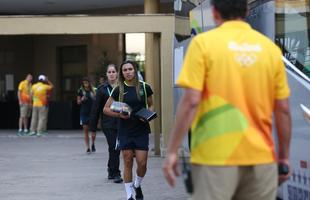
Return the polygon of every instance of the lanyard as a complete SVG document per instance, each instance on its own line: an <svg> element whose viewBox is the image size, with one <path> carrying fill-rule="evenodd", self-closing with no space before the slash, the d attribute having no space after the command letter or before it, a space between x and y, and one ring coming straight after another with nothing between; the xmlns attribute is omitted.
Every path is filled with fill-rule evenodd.
<svg viewBox="0 0 310 200"><path fill-rule="evenodd" d="M109 96L111 96L112 92L110 90L108 86L107 89Z"/></svg>

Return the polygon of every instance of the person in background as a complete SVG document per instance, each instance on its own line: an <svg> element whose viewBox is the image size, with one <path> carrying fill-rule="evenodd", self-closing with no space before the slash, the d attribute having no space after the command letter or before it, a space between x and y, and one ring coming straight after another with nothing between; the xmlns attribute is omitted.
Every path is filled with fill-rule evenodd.
<svg viewBox="0 0 310 200"><path fill-rule="evenodd" d="M47 124L49 107L48 106L48 102L53 88L53 84L49 81L47 76L43 75L39 75L38 80L38 82L32 86L32 93L31 91L33 104L32 107L32 117L31 122L30 135L34 135L36 134L39 136L46 134L47 134Z"/></svg>
<svg viewBox="0 0 310 200"><path fill-rule="evenodd" d="M18 135L21 135L26 134L29 132L28 127L28 119L30 118L32 106L31 94L32 80L33 78L31 74L26 75L26 79L20 82L18 88L18 98L20 109L19 126Z"/></svg>
<svg viewBox="0 0 310 200"><path fill-rule="evenodd" d="M100 76L99 79L99 86L98 87L101 85L105 83L105 77L104 76Z"/></svg>
<svg viewBox="0 0 310 200"><path fill-rule="evenodd" d="M277 187L290 177L289 151L291 132L291 119L288 99L290 92L288 85L281 51L269 38L254 30L245 21L248 5L248 0L211 0L213 17L218 27L194 37L189 46L177 84L184 89L184 94L177 108L175 124L168 144L166 158L163 164L163 172L168 183L173 186L175 182L175 175L179 175L177 167L178 160L177 151L185 134L186 134L191 124L191 169L193 185L192 200L275 200ZM276 152L272 134L272 119L273 113L278 139L278 152Z"/></svg>
<svg viewBox="0 0 310 200"><path fill-rule="evenodd" d="M91 151L90 148L89 139L89 135L88 131L89 127L90 114L93 102L95 98L96 92L96 88L92 86L92 85L88 78L84 77L82 80L82 82L81 86L78 90L77 95L77 104L80 105L80 124L82 125L84 134L84 139L86 147L86 151L87 153L96 152L95 143L96 135L94 132L91 136Z"/></svg>
<svg viewBox="0 0 310 200"><path fill-rule="evenodd" d="M97 88L98 88L104 84L105 84L106 80L105 82L106 79L104 75L101 75L99 78L99 84ZM102 130L101 123L102 125L101 120L102 119L101 116L98 120L97 127L98 130Z"/></svg>
<svg viewBox="0 0 310 200"><path fill-rule="evenodd" d="M109 116L103 113L103 108L107 100L110 96L114 87L117 85L117 68L113 63L107 66L106 72L107 82L100 85L97 89L96 94L96 98L92 107L90 121L90 130L94 135L96 132L96 125L100 117L101 121L101 128L103 132L106 137L108 145L109 156L108 161L108 179L112 180L116 183L120 183L124 180L121 177L121 171L119 170L120 160L120 150L116 147L117 135L117 118Z"/></svg>
<svg viewBox="0 0 310 200"><path fill-rule="evenodd" d="M110 108L111 104L115 101L123 102L129 105L134 113L143 108L148 108L152 111L153 102L152 98L153 92L150 86L144 82L139 81L138 77L137 64L131 61L125 61L121 66L119 72L118 86L114 88L113 92L107 101L104 107L104 113L112 117L119 117L118 130L119 147L123 155L124 167L124 176L125 188L128 200L134 200L133 195L135 190L135 200L143 200L143 195L141 185L143 179L146 173L147 167L148 150L149 141L150 127L148 122L143 122L132 114L128 114L113 112ZM137 166L134 184L132 180L133 175L132 175L134 156Z"/></svg>

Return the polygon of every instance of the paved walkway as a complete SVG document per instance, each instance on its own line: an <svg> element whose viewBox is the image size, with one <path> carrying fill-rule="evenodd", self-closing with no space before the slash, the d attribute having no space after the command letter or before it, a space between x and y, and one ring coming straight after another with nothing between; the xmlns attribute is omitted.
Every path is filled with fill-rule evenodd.
<svg viewBox="0 0 310 200"><path fill-rule="evenodd" d="M43 137L29 136L17 137L15 131L11 130L0 130L0 199L3 200L125 200L124 184L115 184L107 179L106 162L108 157L106 140L102 132L98 133L96 144L97 152L89 155L85 154L85 149L83 144L82 131L50 131L48 135ZM148 171L143 183L143 190L145 194L145 200L185 200L187 198L181 178L178 179L176 187L172 189L165 183L161 170L162 158L153 155L151 150L149 156Z"/></svg>

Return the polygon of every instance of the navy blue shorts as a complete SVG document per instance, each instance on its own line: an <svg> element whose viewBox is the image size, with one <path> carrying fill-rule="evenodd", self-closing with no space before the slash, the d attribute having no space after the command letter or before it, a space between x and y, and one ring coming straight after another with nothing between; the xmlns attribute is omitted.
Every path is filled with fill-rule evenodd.
<svg viewBox="0 0 310 200"><path fill-rule="evenodd" d="M89 123L89 118L91 117L84 115L80 115L80 125L88 125Z"/></svg>
<svg viewBox="0 0 310 200"><path fill-rule="evenodd" d="M149 134L140 134L142 135L133 136L129 136L131 137L124 135L119 135L118 140L118 148L121 150L143 150L148 151L149 149Z"/></svg>

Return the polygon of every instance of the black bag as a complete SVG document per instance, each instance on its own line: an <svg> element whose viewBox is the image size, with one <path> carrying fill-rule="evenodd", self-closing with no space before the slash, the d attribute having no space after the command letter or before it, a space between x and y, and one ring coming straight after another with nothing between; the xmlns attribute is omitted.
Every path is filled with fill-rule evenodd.
<svg viewBox="0 0 310 200"><path fill-rule="evenodd" d="M187 193L192 194L193 194L194 188L193 189L192 178L190 165L186 162L186 160L184 155L184 151L182 154L182 175L185 186Z"/></svg>
<svg viewBox="0 0 310 200"><path fill-rule="evenodd" d="M157 117L157 113L145 108L140 109L138 112L137 111L134 115L141 120L145 122L148 122L156 118Z"/></svg>

